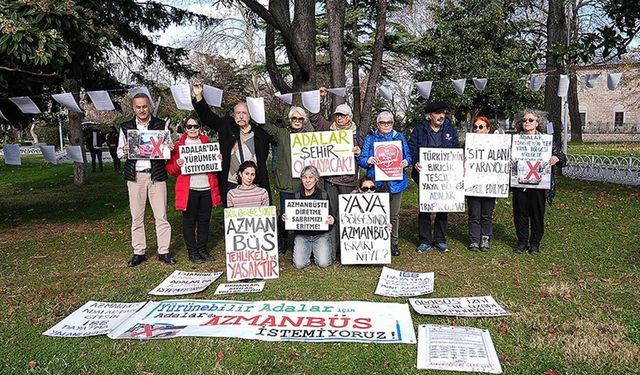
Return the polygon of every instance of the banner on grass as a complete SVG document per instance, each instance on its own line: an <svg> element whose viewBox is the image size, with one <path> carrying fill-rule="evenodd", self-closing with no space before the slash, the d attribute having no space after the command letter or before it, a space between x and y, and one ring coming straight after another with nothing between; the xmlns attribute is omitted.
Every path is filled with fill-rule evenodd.
<svg viewBox="0 0 640 375"><path fill-rule="evenodd" d="M201 300L169 300L149 303L108 335L112 339L153 339L192 336L213 337L229 337L270 341L340 342L385 343L416 343L415 334L408 305L404 304L378 303L354 301L327 302L311 301L253 301Z"/></svg>
<svg viewBox="0 0 640 375"><path fill-rule="evenodd" d="M200 292L204 290L222 275L222 272L205 273L201 272L188 272L176 270L148 294L155 295L162 295L166 296L175 295L182 295L196 293Z"/></svg>
<svg viewBox="0 0 640 375"><path fill-rule="evenodd" d="M181 172L183 175L187 175L199 173L208 173L221 171L221 163L219 143L215 142L215 143L196 144L188 145L182 145L179 147L180 157L185 160L185 161L181 168Z"/></svg>
<svg viewBox="0 0 640 375"><path fill-rule="evenodd" d="M294 133L290 135L292 177L299 178L301 172L305 166L312 165L317 168L321 176L346 175L351 175L355 173L356 169L355 160L353 150L353 132L345 130L313 132Z"/></svg>
<svg viewBox="0 0 640 375"><path fill-rule="evenodd" d="M50 329L43 333L43 335L61 337L83 337L101 335L107 334L118 326L122 322L128 318L145 304L145 302L135 303L119 303L107 302L89 301Z"/></svg>
<svg viewBox="0 0 640 375"><path fill-rule="evenodd" d="M552 155L553 136L548 134L542 134L530 135L518 134L513 136L512 141L512 159L514 160L511 172L511 186L514 187L538 189L549 189L551 177L551 165L548 163Z"/></svg>
<svg viewBox="0 0 640 375"><path fill-rule="evenodd" d="M168 130L148 130L144 131L134 130L127 130L128 150L128 159L170 159L170 150L169 146L171 142L170 133Z"/></svg>
<svg viewBox="0 0 640 375"><path fill-rule="evenodd" d="M418 326L417 369L429 369L451 371L478 372L501 374L502 370L500 363L488 330L466 327L431 325L426 324Z"/></svg>
<svg viewBox="0 0 640 375"><path fill-rule="evenodd" d="M402 161L404 158L402 147L402 141L386 141L384 142L374 142L374 157L378 160L374 168L376 181L381 181L402 180L404 175L404 171L402 167Z"/></svg>
<svg viewBox="0 0 640 375"><path fill-rule="evenodd" d="M511 134L485 134L467 133L465 143L465 173L464 177L465 195L469 196L486 197L498 197L503 198L508 196L510 179L510 164Z"/></svg>
<svg viewBox="0 0 640 375"><path fill-rule="evenodd" d="M392 269L387 267L383 267L375 292L375 294L390 297L410 297L433 293L434 288L434 272L425 273L409 272Z"/></svg>
<svg viewBox="0 0 640 375"><path fill-rule="evenodd" d="M414 299L410 299L409 301L413 309L418 313L422 315L447 316L474 317L491 317L506 316L511 315L496 302L492 296L481 296L478 297L442 298Z"/></svg>
<svg viewBox="0 0 640 375"><path fill-rule="evenodd" d="M420 148L419 155L421 167L419 182L419 187L420 193L419 198L420 212L465 212L464 187L464 158L463 149Z"/></svg>
<svg viewBox="0 0 640 375"><path fill-rule="evenodd" d="M389 193L378 193L352 194L339 195L340 228L341 264L391 264L390 243L391 236L390 221Z"/></svg>
<svg viewBox="0 0 640 375"><path fill-rule="evenodd" d="M279 277L279 265L277 243L277 231L276 210L275 206L263 206L265 207L228 208L224 210L225 222L225 240L226 258L227 280L232 281L247 279L271 279Z"/></svg>
<svg viewBox="0 0 640 375"><path fill-rule="evenodd" d="M287 219L285 222L285 230L312 231L326 231L330 228L326 221L329 215L329 204L328 200L293 199L285 201L285 212Z"/></svg>
<svg viewBox="0 0 640 375"><path fill-rule="evenodd" d="M265 284L264 280L263 282L243 283L234 283L220 284L217 288L214 294L217 295L235 294L244 293L258 293L263 291Z"/></svg>

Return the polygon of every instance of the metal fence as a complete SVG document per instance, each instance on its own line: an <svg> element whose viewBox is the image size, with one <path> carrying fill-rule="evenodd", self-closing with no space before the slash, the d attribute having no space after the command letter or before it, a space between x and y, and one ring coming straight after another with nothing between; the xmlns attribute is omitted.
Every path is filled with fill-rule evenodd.
<svg viewBox="0 0 640 375"><path fill-rule="evenodd" d="M640 186L640 158L636 157L602 156L604 155L577 155L569 154L567 166L563 170L563 175L570 178L605 182L626 185Z"/></svg>

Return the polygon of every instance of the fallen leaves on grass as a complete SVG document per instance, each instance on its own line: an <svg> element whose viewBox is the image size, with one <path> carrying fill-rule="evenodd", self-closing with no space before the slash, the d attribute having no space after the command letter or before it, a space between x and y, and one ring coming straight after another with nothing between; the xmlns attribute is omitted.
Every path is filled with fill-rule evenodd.
<svg viewBox="0 0 640 375"><path fill-rule="evenodd" d="M498 329L498 332L500 336L504 336L508 331L508 326L504 325L506 324L501 324Z"/></svg>
<svg viewBox="0 0 640 375"><path fill-rule="evenodd" d="M218 362L224 359L225 355L225 352L223 351L219 351L216 356L216 362Z"/></svg>
<svg viewBox="0 0 640 375"><path fill-rule="evenodd" d="M547 370L542 373L545 375L557 375L560 373L556 370L550 369Z"/></svg>
<svg viewBox="0 0 640 375"><path fill-rule="evenodd" d="M35 255L37 256L32 256L31 259L44 259L48 257L47 255Z"/></svg>
<svg viewBox="0 0 640 375"><path fill-rule="evenodd" d="M29 369L33 369L38 366L38 361L34 360L32 360L28 362L27 366Z"/></svg>
<svg viewBox="0 0 640 375"><path fill-rule="evenodd" d="M626 282L631 281L632 278L633 280L633 275L629 274L625 274L627 275L624 275L621 279L622 282Z"/></svg>
<svg viewBox="0 0 640 375"><path fill-rule="evenodd" d="M504 364L507 363L511 363L516 361L516 358L512 356L498 354L498 358L500 362Z"/></svg>
<svg viewBox="0 0 640 375"><path fill-rule="evenodd" d="M552 276L558 276L564 273L565 269L564 267L555 268L553 267L549 269L549 274Z"/></svg>

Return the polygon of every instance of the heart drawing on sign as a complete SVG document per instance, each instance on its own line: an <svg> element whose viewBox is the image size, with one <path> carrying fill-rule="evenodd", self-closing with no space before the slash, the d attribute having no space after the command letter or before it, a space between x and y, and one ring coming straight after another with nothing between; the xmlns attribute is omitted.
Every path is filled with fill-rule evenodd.
<svg viewBox="0 0 640 375"><path fill-rule="evenodd" d="M401 150L397 146L393 145L386 145L382 146L378 146L375 150L375 157L378 161L378 165L381 165L387 167L395 166L395 164L401 163Z"/></svg>

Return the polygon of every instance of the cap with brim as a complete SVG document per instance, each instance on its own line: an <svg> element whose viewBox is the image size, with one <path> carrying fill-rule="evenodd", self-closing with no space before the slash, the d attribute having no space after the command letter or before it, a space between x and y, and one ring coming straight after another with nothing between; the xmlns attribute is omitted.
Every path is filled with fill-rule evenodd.
<svg viewBox="0 0 640 375"><path fill-rule="evenodd" d="M447 103L443 101L433 101L428 103L425 109L425 113L440 112L444 111L449 108L448 107Z"/></svg>
<svg viewBox="0 0 640 375"><path fill-rule="evenodd" d="M349 116L353 116L351 108L346 104L341 104L337 106L334 112L334 114L337 114Z"/></svg>

